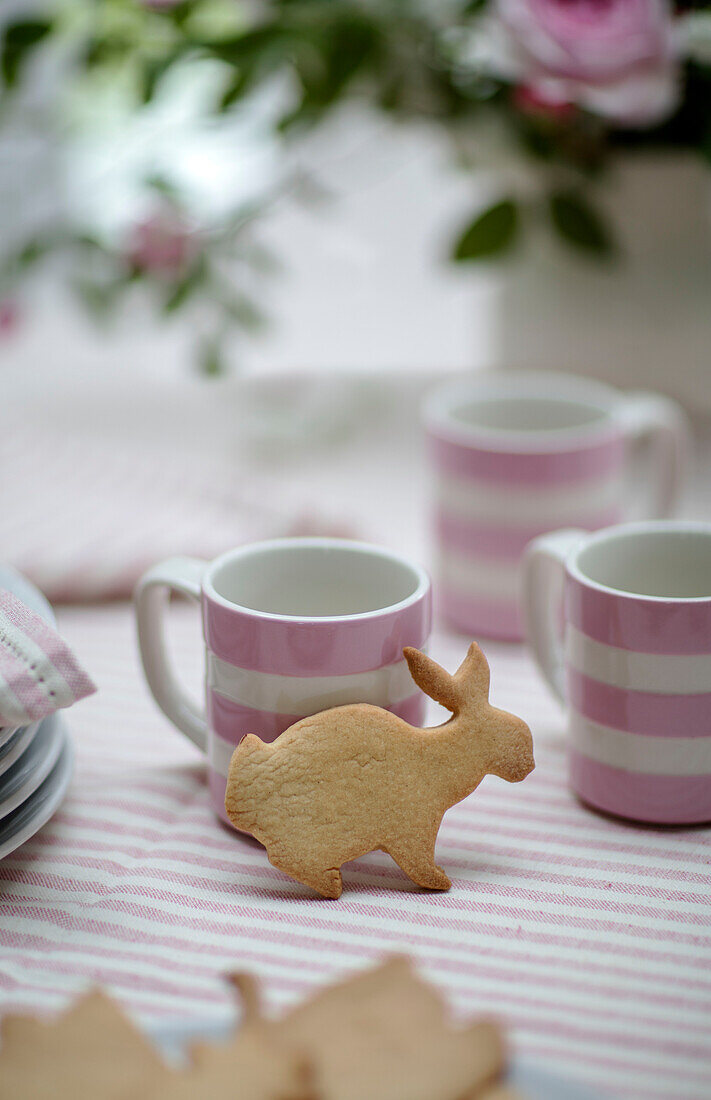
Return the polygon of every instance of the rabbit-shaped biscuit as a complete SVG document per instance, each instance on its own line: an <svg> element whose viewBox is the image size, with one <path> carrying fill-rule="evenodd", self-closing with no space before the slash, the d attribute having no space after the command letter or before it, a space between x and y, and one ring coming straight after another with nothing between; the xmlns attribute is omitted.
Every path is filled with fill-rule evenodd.
<svg viewBox="0 0 711 1100"><path fill-rule="evenodd" d="M249 734L236 748L230 763L225 803L227 814L235 826L262 841L272 864L329 899L342 895L341 865L373 850L385 850L416 884L430 889L449 890L451 880L434 862L435 841L444 812L472 792L488 772L517 783L534 768L531 732L523 720L489 705L489 666L480 648L473 642L460 668L452 676L430 658L412 647L403 650L413 679L424 692L453 712L453 717L441 726L421 729L374 705L354 704L333 708L298 721L270 745Z"/></svg>

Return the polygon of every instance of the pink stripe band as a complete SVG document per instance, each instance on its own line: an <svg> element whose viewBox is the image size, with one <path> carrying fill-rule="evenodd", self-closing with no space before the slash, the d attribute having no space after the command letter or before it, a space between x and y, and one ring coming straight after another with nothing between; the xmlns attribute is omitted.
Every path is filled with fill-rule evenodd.
<svg viewBox="0 0 711 1100"><path fill-rule="evenodd" d="M569 703L584 717L599 724L632 733L671 738L699 738L711 736L711 693L689 694L669 694L635 691L613 686L595 680L568 666L567 674Z"/></svg>
<svg viewBox="0 0 711 1100"><path fill-rule="evenodd" d="M485 557L517 561L531 540L551 530L551 522L545 522L527 527L503 526L488 526L477 521L455 517L440 508L435 519L436 533L442 545L473 557ZM611 525L619 520L619 509L607 510L582 521L572 518L566 521L566 525L592 530Z"/></svg>
<svg viewBox="0 0 711 1100"><path fill-rule="evenodd" d="M242 669L302 677L314 676L345 675L377 669L401 660L404 646L422 647L429 637L431 626L431 591L429 587L422 597L408 607L384 611L376 615L320 621L261 617L235 607L227 608L205 596L203 600L204 629L207 648L219 658Z"/></svg>
<svg viewBox="0 0 711 1100"><path fill-rule="evenodd" d="M429 446L434 465L442 472L460 477L470 477L490 482L537 486L567 484L607 475L619 469L624 462L626 449L624 437L615 432L600 437L594 444L546 452L516 451L498 451L451 441L430 433Z"/></svg>
<svg viewBox="0 0 711 1100"><path fill-rule="evenodd" d="M211 726L222 739L235 745L249 733L255 734L265 741L271 742L302 716L292 716L254 710L231 702L212 690L208 695L208 713ZM426 698L419 692L400 703L384 708L416 726L423 726L426 710ZM208 767L208 781L213 808L222 820L231 825L224 809L226 778L213 768Z"/></svg>
<svg viewBox="0 0 711 1100"><path fill-rule="evenodd" d="M210 727L222 740L235 745L248 733L256 734L263 741L272 742L293 723L299 720L298 716L282 714L269 711L260 711L232 701L221 695L213 689L207 689L207 714Z"/></svg>
<svg viewBox="0 0 711 1100"><path fill-rule="evenodd" d="M711 775L685 777L648 775L626 771L597 762L574 750L569 751L569 773L571 785L578 795L593 806L606 812L637 820L662 824L694 824L711 820Z"/></svg>
<svg viewBox="0 0 711 1100"><path fill-rule="evenodd" d="M598 642L637 652L660 654L705 654L711 652L711 600L688 602L676 600L653 600L611 592L589 586L568 574L566 581L566 617L578 630Z"/></svg>
<svg viewBox="0 0 711 1100"><path fill-rule="evenodd" d="M464 634L475 637L478 635L506 641L520 641L522 637L522 626L519 608L515 601L497 601L463 596L456 591L439 586L437 590L437 611L448 624Z"/></svg>
<svg viewBox="0 0 711 1100"><path fill-rule="evenodd" d="M254 709L229 700L211 688L207 694L208 719L210 726L221 739L235 745L248 733L257 734L264 742L272 742L291 725L300 720L305 715L290 715ZM425 715L425 697L419 692L399 703L385 708L413 725L421 725Z"/></svg>

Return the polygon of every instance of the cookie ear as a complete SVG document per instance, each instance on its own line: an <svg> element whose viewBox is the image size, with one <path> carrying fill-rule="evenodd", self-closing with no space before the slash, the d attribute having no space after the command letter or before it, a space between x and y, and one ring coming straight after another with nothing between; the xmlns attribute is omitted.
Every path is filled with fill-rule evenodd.
<svg viewBox="0 0 711 1100"><path fill-rule="evenodd" d="M406 647L403 652L413 679L425 694L451 711L456 711L460 705L460 692L454 678L444 669L427 655L412 647Z"/></svg>
<svg viewBox="0 0 711 1100"><path fill-rule="evenodd" d="M490 683L490 671L488 662L483 652L476 642L471 642L466 656L454 675L459 692L470 697L481 694L488 698Z"/></svg>
<svg viewBox="0 0 711 1100"><path fill-rule="evenodd" d="M238 994L241 1004L243 1021L253 1023L263 1018L261 996L259 986L252 975L244 972L237 972L227 975L227 979Z"/></svg>

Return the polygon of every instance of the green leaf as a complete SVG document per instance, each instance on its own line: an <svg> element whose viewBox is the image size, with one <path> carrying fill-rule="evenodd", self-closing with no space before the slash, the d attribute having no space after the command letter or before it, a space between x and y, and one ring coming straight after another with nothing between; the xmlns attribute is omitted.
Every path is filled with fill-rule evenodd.
<svg viewBox="0 0 711 1100"><path fill-rule="evenodd" d="M220 343L218 339L214 337L202 342L198 349L198 355L197 364L201 373L209 377L216 377L225 373L225 368Z"/></svg>
<svg viewBox="0 0 711 1100"><path fill-rule="evenodd" d="M35 19L25 19L12 22L5 27L0 48L0 70L6 86L11 87L16 84L22 68L32 51L52 30L52 24L49 20Z"/></svg>
<svg viewBox="0 0 711 1100"><path fill-rule="evenodd" d="M208 276L208 272L204 257L200 256L192 267L169 291L163 305L163 313L169 315L181 308L206 282Z"/></svg>
<svg viewBox="0 0 711 1100"><path fill-rule="evenodd" d="M464 262L488 258L501 254L512 246L518 231L518 211L515 203L511 200L504 200L495 204L476 217L459 238L452 252L452 259L458 262Z"/></svg>
<svg viewBox="0 0 711 1100"><path fill-rule="evenodd" d="M554 228L565 242L585 252L599 256L610 255L614 250L613 241L607 227L598 213L579 190L567 189L553 192L549 198L549 211Z"/></svg>
<svg viewBox="0 0 711 1100"><path fill-rule="evenodd" d="M213 41L208 40L195 42L208 51L211 55L232 65L239 66L245 62L252 62L257 58L265 56L271 51L283 45L286 35L282 27L272 24L267 24L238 34L230 38Z"/></svg>
<svg viewBox="0 0 711 1100"><path fill-rule="evenodd" d="M122 288L119 282L105 284L97 283L83 278L79 278L74 281L73 286L75 292L81 299L86 309L92 314L95 321L104 323L115 307Z"/></svg>
<svg viewBox="0 0 711 1100"><path fill-rule="evenodd" d="M219 100L217 109L220 113L229 110L245 93L254 74L253 68L243 67L231 77L228 84L223 90Z"/></svg>
<svg viewBox="0 0 711 1100"><path fill-rule="evenodd" d="M263 330L266 325L266 320L264 315L257 305L245 295L239 295L222 301L223 307L226 313L239 325L245 330L251 332L257 332Z"/></svg>
<svg viewBox="0 0 711 1100"><path fill-rule="evenodd" d="M701 147L700 151L706 162L711 163L711 124L710 124L703 135Z"/></svg>
<svg viewBox="0 0 711 1100"><path fill-rule="evenodd" d="M158 172L147 175L145 179L145 185L150 189L169 201L177 203L180 196L177 188L168 177Z"/></svg>
<svg viewBox="0 0 711 1100"><path fill-rule="evenodd" d="M15 251L11 253L4 258L1 266L6 273L10 273L16 276L26 271L38 263L55 245L55 240L51 238L34 238L27 241Z"/></svg>
<svg viewBox="0 0 711 1100"><path fill-rule="evenodd" d="M140 79L140 94L143 104L149 103L153 98L161 80L179 55L175 54L163 58L146 60Z"/></svg>
<svg viewBox="0 0 711 1100"><path fill-rule="evenodd" d="M89 233L79 233L73 239L73 243L77 248L90 252L101 253L106 251L105 247L99 239L99 238Z"/></svg>

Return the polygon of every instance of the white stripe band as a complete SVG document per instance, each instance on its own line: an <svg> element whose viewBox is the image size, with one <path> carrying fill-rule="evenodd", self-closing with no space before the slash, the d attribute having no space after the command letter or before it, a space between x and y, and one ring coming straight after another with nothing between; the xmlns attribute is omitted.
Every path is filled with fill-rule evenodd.
<svg viewBox="0 0 711 1100"><path fill-rule="evenodd" d="M354 702L365 702L380 706L395 705L414 695L417 691L404 660L382 668L349 675L312 677L287 676L241 669L225 662L209 652L207 658L207 685L232 701L256 710L296 715L310 713Z"/></svg>
<svg viewBox="0 0 711 1100"><path fill-rule="evenodd" d="M572 747L584 755L600 763L640 774L686 777L705 775L711 776L711 738L660 737L635 734L610 728L590 721L572 710L569 722L569 736Z"/></svg>
<svg viewBox="0 0 711 1100"><path fill-rule="evenodd" d="M443 511L456 518L517 528L523 527L528 523L557 525L570 522L573 516L577 522L595 516L620 504L624 497L624 487L620 474L616 473L603 479L597 478L581 484L545 487L529 486L521 487L443 475L437 476L435 488L436 498Z"/></svg>
<svg viewBox="0 0 711 1100"><path fill-rule="evenodd" d="M227 742L212 731L208 739L208 760L211 767L221 775L226 778L228 774L230 761L237 745Z"/></svg>
<svg viewBox="0 0 711 1100"><path fill-rule="evenodd" d="M460 555L456 552L441 550L439 558L439 577L448 590L460 593L465 596L488 598L494 600L517 601L519 593L519 562L510 560L496 561L489 558L484 559Z"/></svg>
<svg viewBox="0 0 711 1100"><path fill-rule="evenodd" d="M650 654L630 651L598 642L568 624L565 641L565 657L568 664L576 670L597 681L613 686L631 690L680 695L711 692L711 654L685 655Z"/></svg>

